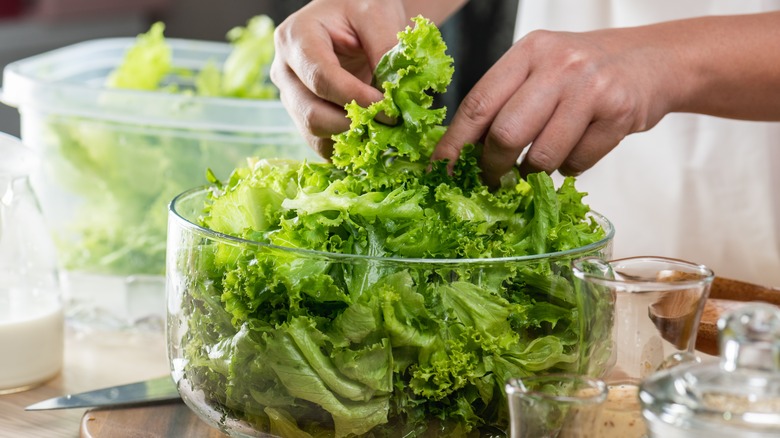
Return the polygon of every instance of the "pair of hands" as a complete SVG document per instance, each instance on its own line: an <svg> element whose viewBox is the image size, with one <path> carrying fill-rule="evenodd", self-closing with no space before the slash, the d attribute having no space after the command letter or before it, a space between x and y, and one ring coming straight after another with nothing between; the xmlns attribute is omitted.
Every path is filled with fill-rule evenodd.
<svg viewBox="0 0 780 438"><path fill-rule="evenodd" d="M669 111L675 95L669 60L675 57L647 43L642 28L576 33L536 31L519 40L489 70L462 101L446 133L437 146L432 158L456 161L464 144L482 142L484 147L481 165L486 183L495 187L502 175L512 169L523 152L528 149L519 168L523 173L560 170L564 174L575 175L591 167L629 134L651 128ZM411 14L401 1L319 0L307 5L279 25L276 36L276 57L271 69L271 78L280 89L281 99L310 143L321 156L328 157L332 151L331 135L349 129L343 106L354 99L363 107L383 98L382 93L370 85L373 70L384 53L397 43L396 34L410 23Z"/></svg>

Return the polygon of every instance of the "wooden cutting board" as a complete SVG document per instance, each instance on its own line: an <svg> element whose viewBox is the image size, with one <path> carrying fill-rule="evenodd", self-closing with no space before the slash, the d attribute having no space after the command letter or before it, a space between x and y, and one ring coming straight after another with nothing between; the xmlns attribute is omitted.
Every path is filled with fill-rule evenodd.
<svg viewBox="0 0 780 438"><path fill-rule="evenodd" d="M116 408L105 408L88 410L82 417L80 431L80 438L159 438L182 437L213 438L227 438L227 435L205 423L182 402L165 403Z"/></svg>

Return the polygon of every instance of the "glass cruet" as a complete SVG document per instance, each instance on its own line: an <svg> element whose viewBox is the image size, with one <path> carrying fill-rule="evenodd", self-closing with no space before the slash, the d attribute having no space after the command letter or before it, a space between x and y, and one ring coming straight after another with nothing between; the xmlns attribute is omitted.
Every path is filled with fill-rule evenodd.
<svg viewBox="0 0 780 438"><path fill-rule="evenodd" d="M650 437L701 437L713 438L738 437L743 438L780 437L780 308L766 303L748 303L721 317L718 322L721 355L720 362L684 365L657 373L649 378L641 385L640 394L644 417L650 430Z"/></svg>
<svg viewBox="0 0 780 438"><path fill-rule="evenodd" d="M59 284L55 250L49 235L35 195L29 183L29 174L36 168L37 160L35 154L14 137L0 133L0 394L24 390L40 384L59 373L63 360L64 329L63 306Z"/></svg>

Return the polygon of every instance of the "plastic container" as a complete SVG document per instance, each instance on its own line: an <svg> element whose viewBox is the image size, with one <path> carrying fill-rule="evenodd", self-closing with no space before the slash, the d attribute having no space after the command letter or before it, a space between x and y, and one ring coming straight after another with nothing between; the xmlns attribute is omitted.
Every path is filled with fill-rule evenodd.
<svg viewBox="0 0 780 438"><path fill-rule="evenodd" d="M175 195L188 188L206 183L206 169L211 169L218 178L224 178L248 156L318 159L306 144L280 102L200 97L187 94L110 89L104 87L106 77L121 61L126 50L136 41L133 37L89 40L12 63L5 68L1 100L20 111L22 140L43 156L43 169L31 178L40 199L42 209L55 241L63 270L63 286L69 302L68 315L75 320L122 328L145 321L160 325L164 310L164 275L166 206ZM231 49L227 43L169 39L174 67L197 71L211 61L221 65ZM190 76L171 76L168 80L186 89Z"/></svg>
<svg viewBox="0 0 780 438"><path fill-rule="evenodd" d="M542 255L485 259L435 259L389 258L330 253L274 246L227 236L196 225L205 203L206 189L194 189L175 198L170 207L167 282L168 304L167 333L172 375L185 402L204 420L232 436L452 436L503 436L509 425L508 412L503 390L506 379L520 375L554 372L601 374L598 349L608 344L609 320L596 318L611 301L592 302L574 289L570 261L588 255L610 257L614 233L611 224L600 215L592 214L605 231L604 239L580 248ZM528 300L552 305L568 316L555 323L531 327L513 323L515 306ZM540 347L557 337L568 340L559 347ZM479 430L468 430L476 415L483 422Z"/></svg>

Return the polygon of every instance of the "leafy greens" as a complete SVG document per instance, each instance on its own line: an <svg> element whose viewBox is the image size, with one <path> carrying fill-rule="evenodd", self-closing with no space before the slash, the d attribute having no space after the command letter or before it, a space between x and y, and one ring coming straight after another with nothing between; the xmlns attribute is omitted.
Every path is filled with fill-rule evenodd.
<svg viewBox="0 0 780 438"><path fill-rule="evenodd" d="M68 270L111 275L164 274L167 203L178 193L203 181L203 168L210 166L219 175L226 176L248 156L307 156L299 151L308 152L290 122L290 133L286 136L277 132L258 134L259 125L252 121L250 132L228 132L205 129L191 122L182 127L176 113L182 109L173 105L162 121L148 116L143 123L135 122L136 118L110 115L104 117L102 108L143 107L157 103L152 93L175 93L181 95L178 105L191 112L202 111L203 121L208 123L210 103L202 98L276 99L278 92L268 79L268 69L273 56L273 22L268 16L252 17L246 24L228 31L229 51L223 62L205 59L214 48L195 42L188 46L188 64L181 66L174 64L173 49L164 36L165 25L157 21L145 34L140 34L105 80L105 89L139 90L150 94L97 95L93 108L86 108L92 116L81 116L79 112L52 114L44 119L46 134L42 137L51 159L47 170L57 191L63 190L77 198L66 226L56 236L61 259ZM196 70L195 61L202 63Z"/></svg>
<svg viewBox="0 0 780 438"><path fill-rule="evenodd" d="M375 74L384 91L384 99L364 108L353 102L346 107L352 126L336 137L332 164L277 160L251 160L224 182L215 177L199 224L213 231L268 245L201 239L173 250L168 269L185 292L181 306L187 325L177 346L184 360L183 377L225 415L242 419L259 429L287 437L410 436L471 436L503 434L508 422L503 386L506 379L542 372L581 370L589 336L581 330L581 304L570 280L569 254L518 260L511 257L542 254L591 246L577 255L607 251L604 229L592 218L570 178L557 191L546 173L532 174L525 181L516 174L506 175L497 191L491 191L479 180L479 146L468 145L449 176L444 162L430 162L431 151L443 133L444 108L433 109L430 92L444 92L453 74L452 61L436 26L419 16L398 37L400 42L380 61ZM391 127L374 120L379 111L398 118L399 123Z"/></svg>

